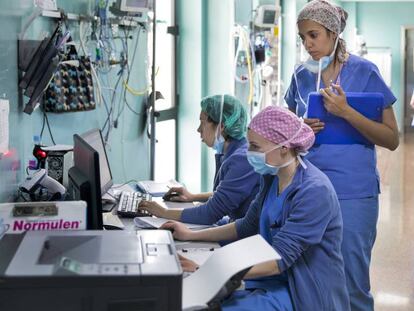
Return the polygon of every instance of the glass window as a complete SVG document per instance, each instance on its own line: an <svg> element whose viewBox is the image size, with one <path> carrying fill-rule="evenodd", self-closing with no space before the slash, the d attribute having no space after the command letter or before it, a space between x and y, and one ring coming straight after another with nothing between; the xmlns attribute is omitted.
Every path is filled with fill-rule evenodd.
<svg viewBox="0 0 414 311"><path fill-rule="evenodd" d="M175 179L176 173L176 134L175 136L176 121L173 119L157 123L156 134L157 140L156 144L155 157L155 174L154 179L157 181L166 181L171 179Z"/></svg>
<svg viewBox="0 0 414 311"><path fill-rule="evenodd" d="M175 91L175 48L174 43L175 41L174 36L168 33L168 27L174 26L174 1L156 0L156 20L157 18L156 31L156 79L155 83L157 91L161 92L163 99L156 100L156 111L165 110L174 107ZM152 59L152 36L148 36L150 52L149 55ZM149 69L151 72L151 65Z"/></svg>

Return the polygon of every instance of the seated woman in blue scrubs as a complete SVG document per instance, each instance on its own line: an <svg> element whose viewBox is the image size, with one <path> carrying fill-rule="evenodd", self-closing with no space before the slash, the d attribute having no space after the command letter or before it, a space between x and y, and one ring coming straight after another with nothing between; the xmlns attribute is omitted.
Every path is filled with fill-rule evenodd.
<svg viewBox="0 0 414 311"><path fill-rule="evenodd" d="M339 199L344 225L344 232L342 250L352 310L374 310L374 302L370 290L369 268L372 250L376 235L376 227L378 215L379 178L376 166L376 157L375 144L392 150L396 149L399 143L397 125L392 106L396 99L382 78L377 67L369 61L346 52L345 43L338 35L345 29L347 14L343 9L325 1L311 1L300 11L297 21L299 35L306 50L312 56L295 71L289 88L285 96L289 108L300 116L306 117L307 104L303 99L308 98L308 94L317 90L323 95L325 107L327 111L347 121L370 141L372 145L353 144L347 145L314 145L306 158L326 174L333 184ZM379 92L384 95L385 105L381 122L375 122L368 119L347 104L346 92ZM324 124L316 119L304 119L316 133L324 129Z"/></svg>
<svg viewBox="0 0 414 311"><path fill-rule="evenodd" d="M225 223L243 217L259 189L259 176L248 163L246 153L248 144L246 139L247 123L247 113L242 103L236 98L230 95L216 95L204 98L201 102L200 124L197 130L200 134L202 142L216 151L216 169L212 193L193 194L184 188L172 188L167 194L174 193L178 195L170 197L172 201L206 201L205 203L194 208L176 209L166 209L155 202L142 202L139 207L156 216L189 223L204 224Z"/></svg>
<svg viewBox="0 0 414 311"><path fill-rule="evenodd" d="M198 231L191 231L178 222L168 222L160 228L172 230L175 239L207 241L236 240L260 233L282 258L278 261L272 261L252 267L245 277L245 290L237 291L222 303L223 310L317 310L336 311L349 310L349 300L346 289L343 261L341 253L342 231L342 219L338 200L334 189L328 177L307 160L302 160L301 155L311 147L314 141L314 134L309 126L287 109L275 107L267 107L253 118L249 126L248 134L249 146L248 159L256 171L262 175L260 192L249 209L245 217L227 225ZM197 267L196 263L181 257L183 269L187 271L194 271Z"/></svg>

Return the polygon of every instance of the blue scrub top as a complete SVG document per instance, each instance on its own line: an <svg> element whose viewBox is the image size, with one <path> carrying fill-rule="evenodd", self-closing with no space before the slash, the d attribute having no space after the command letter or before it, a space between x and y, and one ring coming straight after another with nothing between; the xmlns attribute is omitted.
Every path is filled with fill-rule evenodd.
<svg viewBox="0 0 414 311"><path fill-rule="evenodd" d="M345 145L335 145L323 144L313 146L306 158L327 175L331 181L337 193L339 199L356 199L370 197L378 195L380 191L379 184L379 176L376 166L376 155L375 146L367 146L359 144ZM397 100L382 78L377 67L371 62L360 57L350 54L348 59L343 65L339 78L341 86L345 92L379 92L384 95L385 103L385 108L389 107ZM315 92L317 75L300 66L297 70L298 85L301 97L306 101L310 92ZM298 90L293 76L291 83L285 96L285 100L291 110L296 111L298 116L304 116L306 108L300 100ZM321 88L325 87L322 81Z"/></svg>
<svg viewBox="0 0 414 311"><path fill-rule="evenodd" d="M286 194L290 191L288 186L280 195L278 192L278 177L275 176L264 201L259 222L259 234L272 246L272 238L280 229L280 225L282 222L282 215L283 203L286 197ZM253 288L259 288L268 289L274 287L274 281L276 280L284 284L288 287L288 277L286 271L278 275L259 278L252 280L246 281L245 284L246 289Z"/></svg>
<svg viewBox="0 0 414 311"><path fill-rule="evenodd" d="M248 141L244 138L240 139L241 140L231 139L225 154L216 155L216 172L214 182L213 194L206 203L193 208L187 208L183 210L181 217L182 222L201 224L213 224L227 216L232 220L242 218L245 214L256 195L259 189L260 177L249 163L247 157Z"/></svg>
<svg viewBox="0 0 414 311"><path fill-rule="evenodd" d="M271 244L282 258L277 261L280 272L287 274L289 291L295 310L324 310L349 311L349 297L346 289L344 267L341 251L343 222L339 204L334 188L326 175L305 159L306 169L299 165L291 184L283 192L280 196L285 196L280 211L280 216L276 216L277 222L274 218L277 211L274 206L269 206L272 210L270 218L275 224L271 231ZM265 200L274 181L275 176L265 175L262 180L259 194L252 203L245 217L235 221L238 239L241 239L261 232L262 217L266 217L262 211L265 207ZM267 289L268 284L257 284L256 287ZM278 287L279 283L275 278L274 287Z"/></svg>

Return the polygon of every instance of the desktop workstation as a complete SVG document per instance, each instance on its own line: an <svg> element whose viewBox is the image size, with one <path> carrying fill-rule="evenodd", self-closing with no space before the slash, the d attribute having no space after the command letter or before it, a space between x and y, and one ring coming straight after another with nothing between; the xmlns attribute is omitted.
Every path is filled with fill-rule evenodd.
<svg viewBox="0 0 414 311"><path fill-rule="evenodd" d="M133 207L127 207L128 213L122 213L122 208L117 205L110 212L102 213L102 190L108 192L113 184L100 130L94 130L82 135L74 135L74 165L69 171L69 193L72 200L84 200L84 211L86 218L85 230L55 231L34 230L21 234L8 234L0 240L0 305L1 309L13 311L28 308L27 300L35 310L181 310L183 296L183 276L182 269L177 257L178 252L185 253L188 257L204 263L218 245L214 243L198 243L180 242L176 247L170 232L163 230L140 230L131 216L149 216L144 213L131 214ZM47 216L47 210L56 217L63 210L63 203L48 206L48 210L32 205L31 209L26 206L23 214L37 213ZM114 229L114 225L105 225L105 214L115 218L119 212L123 230L104 230ZM110 195L121 197L124 192L133 190L129 185L116 188L118 192ZM14 203L13 209L22 206ZM132 201L130 205L140 203ZM187 303L193 298L186 298ZM152 199L149 195L144 199ZM23 295L25 299L19 299Z"/></svg>
<svg viewBox="0 0 414 311"><path fill-rule="evenodd" d="M27 307L27 300L34 310L155 310L181 310L181 300L182 269L178 261L172 237L168 231L158 230L135 230L130 226L125 231L111 231L103 230L101 199L100 157L106 153L100 154L80 136L74 135L74 166L69 173L69 187L72 199L82 199L87 203L86 212L86 231L31 231L24 234L6 235L0 242L1 255L0 270L0 306L2 310L21 310ZM58 214L64 209L57 203L54 208ZM104 187L107 175L103 175ZM32 209L33 214L38 209ZM25 299L19 299L23 295Z"/></svg>

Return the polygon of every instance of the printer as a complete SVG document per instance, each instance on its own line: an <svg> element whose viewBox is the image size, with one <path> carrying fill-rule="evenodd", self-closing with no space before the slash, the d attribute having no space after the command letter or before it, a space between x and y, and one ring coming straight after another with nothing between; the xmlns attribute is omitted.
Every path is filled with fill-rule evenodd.
<svg viewBox="0 0 414 311"><path fill-rule="evenodd" d="M181 310L182 290L182 270L175 249L171 233L163 230L141 230L137 231L29 231L22 235L6 235L0 242L0 310L15 311L19 310L66 311L81 311L171 310Z"/></svg>

